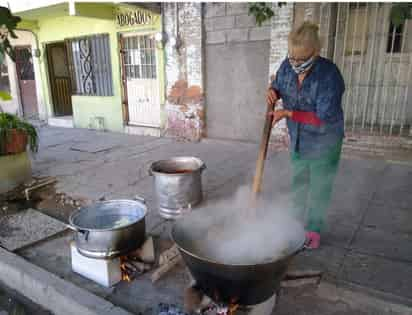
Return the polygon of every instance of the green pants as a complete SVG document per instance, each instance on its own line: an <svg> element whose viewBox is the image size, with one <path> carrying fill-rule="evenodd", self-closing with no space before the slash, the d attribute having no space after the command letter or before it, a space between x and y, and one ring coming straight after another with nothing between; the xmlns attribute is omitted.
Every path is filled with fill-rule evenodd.
<svg viewBox="0 0 412 315"><path fill-rule="evenodd" d="M342 145L342 140L336 146L319 158L315 159L302 159L297 152L292 153L291 157L292 171L292 187L294 214L298 219L306 221L306 230L320 233L323 229L325 224L325 212L329 205L332 192L333 184L339 163Z"/></svg>

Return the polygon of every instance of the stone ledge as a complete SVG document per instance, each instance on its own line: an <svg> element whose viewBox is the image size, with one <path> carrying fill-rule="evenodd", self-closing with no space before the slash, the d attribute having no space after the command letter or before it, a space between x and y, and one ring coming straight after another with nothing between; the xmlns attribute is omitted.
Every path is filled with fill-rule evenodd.
<svg viewBox="0 0 412 315"><path fill-rule="evenodd" d="M76 315L80 314L85 315L132 315L132 314L93 294L86 290L76 286L41 268L34 265L17 255L0 248L0 282L4 283L8 288L15 290L34 302L57 315Z"/></svg>

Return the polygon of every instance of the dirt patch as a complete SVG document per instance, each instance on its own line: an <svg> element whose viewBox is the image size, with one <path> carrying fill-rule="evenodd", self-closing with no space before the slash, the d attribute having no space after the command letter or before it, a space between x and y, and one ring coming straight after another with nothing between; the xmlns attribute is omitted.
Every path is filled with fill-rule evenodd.
<svg viewBox="0 0 412 315"><path fill-rule="evenodd" d="M38 190L33 196L36 200L34 207L35 209L44 213L59 220L67 223L70 215L75 210L80 206L80 202L74 200L67 196L63 194L57 194L54 185L51 185Z"/></svg>
<svg viewBox="0 0 412 315"><path fill-rule="evenodd" d="M0 195L0 218L11 215L30 208L35 209L47 215L56 219L67 223L70 215L73 211L77 209L85 203L84 200L76 200L62 193L56 193L55 184L50 184L40 188L31 191L29 197L30 200L26 200L26 197L23 191L28 187L33 187L38 183L44 181L44 178L36 178L29 184L18 188L13 191L6 194Z"/></svg>

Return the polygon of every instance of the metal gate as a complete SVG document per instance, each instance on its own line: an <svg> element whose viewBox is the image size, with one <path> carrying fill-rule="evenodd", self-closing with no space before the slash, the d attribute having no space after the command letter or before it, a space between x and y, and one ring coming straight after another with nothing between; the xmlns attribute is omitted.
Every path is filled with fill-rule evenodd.
<svg viewBox="0 0 412 315"><path fill-rule="evenodd" d="M123 62L123 66L125 78L124 87L126 89L128 114L128 123L132 125L155 127L160 127L160 98L159 83L157 71L156 45L155 44L154 35L123 34L122 37L122 44L124 55Z"/></svg>
<svg viewBox="0 0 412 315"><path fill-rule="evenodd" d="M15 46L16 58L16 65L17 77L19 84L21 101L23 110L23 113L26 118L38 118L38 109L35 78L34 74L33 57L31 53L31 46Z"/></svg>
<svg viewBox="0 0 412 315"><path fill-rule="evenodd" d="M346 91L343 97L343 105L345 116L346 130L358 134L383 135L395 135L404 136L411 135L412 109L411 92L412 48L412 22L407 20L403 25L396 27L390 21L391 3L336 3L329 6L325 4L320 4L319 21L321 34L327 44L322 53L332 58L342 72L346 85Z"/></svg>

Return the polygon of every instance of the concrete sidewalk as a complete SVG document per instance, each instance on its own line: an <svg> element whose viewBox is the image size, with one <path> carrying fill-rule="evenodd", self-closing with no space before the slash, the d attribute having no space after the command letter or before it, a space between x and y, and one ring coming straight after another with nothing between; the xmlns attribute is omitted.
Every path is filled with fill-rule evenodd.
<svg viewBox="0 0 412 315"><path fill-rule="evenodd" d="M334 191L333 200L328 215L328 229L322 240L321 250L300 254L295 261L296 268L322 269L328 282L390 301L412 306L412 251L410 246L412 239L412 202L411 185L412 166L406 164L390 163L384 160L364 159L352 155L350 150L344 154L352 158L342 160ZM159 217L155 208L151 177L147 173L148 167L153 161L179 155L197 156L205 162L208 168L204 174L205 201L200 208L213 207L216 203L229 198L243 185L250 185L254 170L258 146L254 144L213 140L207 139L199 143L178 142L172 139L143 137L76 129L63 129L44 127L40 131L41 145L33 165L35 176L55 176L58 180L57 189L71 196L92 201L100 199L129 198L140 195L147 199L150 210L147 220L148 232L160 239L167 239L171 224ZM68 246L69 234L40 243L18 253L39 266L71 281L133 312L146 311L157 302L175 302L181 298L181 289L186 280L184 268L177 270L171 277L175 280L162 282L153 289L143 282L122 283L113 291L103 289L71 273ZM287 152L279 153L270 152L266 165L262 197L275 203L289 191L290 167ZM56 212L56 217L62 220L67 219ZM141 307L136 306L136 299L140 301ZM292 314L304 314L297 311Z"/></svg>

